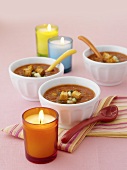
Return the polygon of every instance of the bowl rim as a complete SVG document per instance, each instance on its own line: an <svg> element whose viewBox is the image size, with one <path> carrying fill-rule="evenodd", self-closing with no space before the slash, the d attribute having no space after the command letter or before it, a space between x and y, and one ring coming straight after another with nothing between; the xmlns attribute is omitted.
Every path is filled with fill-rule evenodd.
<svg viewBox="0 0 127 170"><path fill-rule="evenodd" d="M91 52L93 51L89 48L88 48L84 50L83 53L83 57L85 60L94 64L106 66L113 67L111 66L116 66L123 65L127 64L127 61L115 63L104 63L95 61L88 58L89 57L85 55L86 52L91 51ZM114 45L99 45L95 46L97 49L100 48L105 47L109 48L107 47L111 48L111 47L123 49L127 51L127 48L125 47ZM123 54L125 54L124 52ZM126 54L127 56L127 53Z"/></svg>
<svg viewBox="0 0 127 170"><path fill-rule="evenodd" d="M52 77L52 78L55 77L63 72L64 74L64 65L61 63L60 62L57 66L59 65L61 69L62 70L58 69L61 70L57 73L46 77L36 77L38 78L34 77L27 77L16 74L12 71L11 67L18 62L26 60L35 59L39 58L38 59L40 60L43 59L55 61L57 59L54 59L46 57L43 58L42 56L42 58L37 56L33 57L29 57L16 60L9 65L8 69L10 74L18 78L24 79L27 80L39 80L46 79ZM25 65L26 64L22 64L21 66ZM17 68L20 67L19 65ZM42 63L43 65L43 62Z"/></svg>
<svg viewBox="0 0 127 170"><path fill-rule="evenodd" d="M78 106L87 105L89 103L90 103L98 98L99 98L101 91L100 87L99 86L98 84L93 81L89 79L83 77L73 76L65 76L63 77L55 78L51 80L49 80L41 85L39 88L38 92L39 98L39 102L41 97L44 101L47 101L53 105L57 106L61 106L66 107L64 106L70 107L74 107ZM88 101L82 103L74 104L63 104L52 102L44 98L41 93L41 88L42 90L43 86L47 86L46 85L51 83L52 81L56 80L57 81L59 79L67 79L65 78L69 78L73 79L71 78L80 79L78 78L86 80L90 82L95 85L98 89L98 93L96 94L94 90L92 89L94 91L95 95L96 96L92 99ZM53 87L56 87L54 86L50 87L49 89ZM57 86L61 85L59 84L60 85L55 85ZM64 83L67 84L69 83ZM81 86L83 86L82 84Z"/></svg>

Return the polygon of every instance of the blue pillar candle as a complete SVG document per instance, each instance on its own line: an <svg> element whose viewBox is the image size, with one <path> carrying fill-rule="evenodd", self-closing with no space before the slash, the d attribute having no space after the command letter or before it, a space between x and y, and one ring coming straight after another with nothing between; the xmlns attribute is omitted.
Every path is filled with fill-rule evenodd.
<svg viewBox="0 0 127 170"><path fill-rule="evenodd" d="M73 41L72 38L63 36L57 36L59 37L54 37L49 39L48 41L48 45L49 57L55 59L56 59L65 52L70 49L72 49L73 45ZM72 56L67 56L69 57L65 58L62 62L64 66L64 73L70 72L72 68Z"/></svg>

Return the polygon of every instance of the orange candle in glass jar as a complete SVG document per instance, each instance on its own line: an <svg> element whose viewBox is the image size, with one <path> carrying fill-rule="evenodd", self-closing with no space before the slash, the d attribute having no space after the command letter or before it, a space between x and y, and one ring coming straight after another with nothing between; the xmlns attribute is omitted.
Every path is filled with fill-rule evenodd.
<svg viewBox="0 0 127 170"><path fill-rule="evenodd" d="M24 112L22 116L23 124L24 139L26 158L30 161L36 163L46 163L50 162L56 158L57 154L57 150L58 132L58 113L54 110L49 108L41 107L36 107L38 108L33 108L28 110Z"/></svg>

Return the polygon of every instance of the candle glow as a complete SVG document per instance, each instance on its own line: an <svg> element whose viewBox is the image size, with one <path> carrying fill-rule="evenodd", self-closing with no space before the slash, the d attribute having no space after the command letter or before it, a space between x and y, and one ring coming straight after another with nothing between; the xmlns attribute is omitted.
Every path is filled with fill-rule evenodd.
<svg viewBox="0 0 127 170"><path fill-rule="evenodd" d="M61 44L64 44L64 37L61 37L61 41L60 39Z"/></svg>
<svg viewBox="0 0 127 170"><path fill-rule="evenodd" d="M51 30L51 24L48 24L47 29L50 33Z"/></svg>
<svg viewBox="0 0 127 170"><path fill-rule="evenodd" d="M39 121L41 125L44 119L44 114L43 110L40 110L39 115Z"/></svg>

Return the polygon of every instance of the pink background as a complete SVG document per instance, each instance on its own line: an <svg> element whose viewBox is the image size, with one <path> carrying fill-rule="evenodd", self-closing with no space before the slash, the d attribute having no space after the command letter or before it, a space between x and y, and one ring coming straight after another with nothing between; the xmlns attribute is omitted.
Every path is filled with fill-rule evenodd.
<svg viewBox="0 0 127 170"><path fill-rule="evenodd" d="M11 62L21 58L27 57L36 56L35 30L35 26L45 23L55 24L59 26L59 35L64 35L73 38L74 48L78 51L73 57L73 71L65 75L75 75L93 79L89 73L84 68L82 61L82 51L89 47L77 39L78 35L83 35L90 39L95 45L100 45L104 44L113 45L119 45L127 48L127 4L126 0L117 1L115 0L109 0L105 1L101 0L91 1L79 0L75 2L74 0L66 0L62 1L58 0L51 1L37 0L24 0L20 1L14 0L9 1L5 0L0 4L0 82L1 80L0 89L0 128L3 128L9 125L21 122L21 116L24 111L32 107L40 106L40 102L33 102L25 101L17 92L13 87L10 80L8 72L8 67ZM25 157L23 141L14 138L4 134L5 133L0 132L0 170L21 170L19 169L27 170L35 170L44 169L48 170L52 169L69 170L73 169L99 170L127 170L127 140L118 138L103 138L89 137L84 140L80 146L74 153L70 154L64 152L58 151L58 156L56 160L48 164L40 165L33 164L27 161ZM127 95L127 78L121 85L112 87L101 87L101 98L110 95Z"/></svg>

